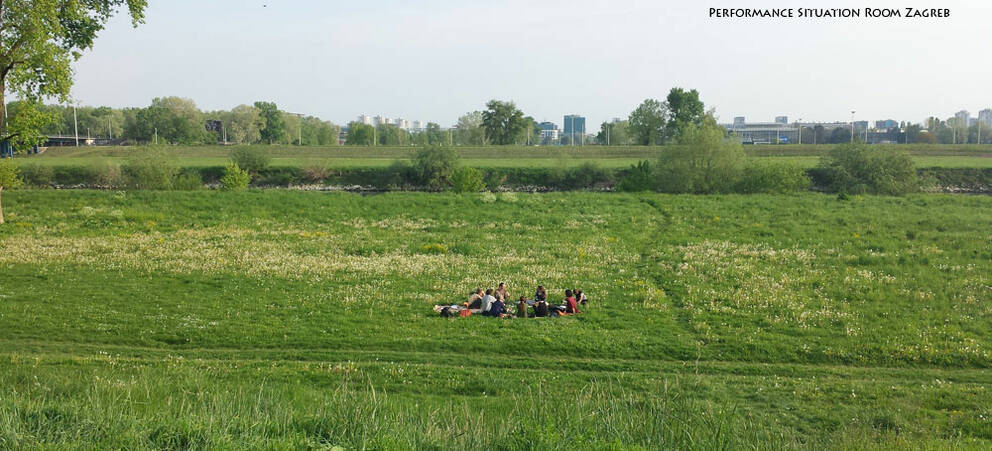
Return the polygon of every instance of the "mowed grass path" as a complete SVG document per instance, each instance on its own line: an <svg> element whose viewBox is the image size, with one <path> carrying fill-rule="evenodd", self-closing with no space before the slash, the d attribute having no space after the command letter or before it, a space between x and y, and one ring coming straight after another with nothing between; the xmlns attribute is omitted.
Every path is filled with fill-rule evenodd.
<svg viewBox="0 0 992 451"><path fill-rule="evenodd" d="M577 193L476 195L394 193L372 196L281 191L217 192L13 191L3 196L8 221L0 230L0 445L130 447L350 446L471 448L738 447L881 447L958 446L987 448L992 440L992 339L992 198L973 196L856 197L844 202L827 195L771 196L684 196ZM555 319L441 319L429 308L436 303L460 302L471 289L493 285L505 280L514 295L530 295L537 284L545 285L556 299L565 288L584 288L592 301L581 316Z"/></svg>
<svg viewBox="0 0 992 451"><path fill-rule="evenodd" d="M606 168L626 168L645 160L656 160L663 147L516 147L503 147L458 147L465 165L482 168L554 167L572 167L587 163L593 163ZM274 166L316 166L336 168L386 167L397 159L409 159L416 149L411 147L361 147L355 146L315 147L267 146ZM919 167L976 168L992 168L992 146L964 145L921 145L899 146L888 145L882 147L908 152ZM124 163L130 154L148 151L152 147L120 147L62 148L52 147L45 154L14 159L19 164L60 165L88 165L108 162L118 164ZM827 154L832 146L826 145L817 146L807 145L797 146L781 145L777 146L745 146L745 152L764 162L788 163L804 167L813 167L818 164L820 156ZM171 156L182 166L224 166L228 161L230 147L212 146L195 147L163 147L157 148Z"/></svg>

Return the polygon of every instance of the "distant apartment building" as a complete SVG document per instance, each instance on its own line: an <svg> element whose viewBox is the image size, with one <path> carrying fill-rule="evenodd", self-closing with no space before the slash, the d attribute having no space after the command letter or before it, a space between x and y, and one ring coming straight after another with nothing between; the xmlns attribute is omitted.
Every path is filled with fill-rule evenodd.
<svg viewBox="0 0 992 451"><path fill-rule="evenodd" d="M423 121L417 120L415 120L411 122L411 127L410 131L415 132L421 132L425 130L425 126Z"/></svg>
<svg viewBox="0 0 992 451"><path fill-rule="evenodd" d="M400 118L398 118L393 121L393 125L394 125L398 128L405 130L409 130L411 127L410 121Z"/></svg>
<svg viewBox="0 0 992 451"><path fill-rule="evenodd" d="M788 124L788 116L777 116L774 122L780 124Z"/></svg>
<svg viewBox="0 0 992 451"><path fill-rule="evenodd" d="M987 108L979 111L978 116L978 120L983 126L988 127L992 127L992 109Z"/></svg>
<svg viewBox="0 0 992 451"><path fill-rule="evenodd" d="M966 110L962 110L958 112L954 116L957 120L958 124L964 125L968 125L970 122L970 113Z"/></svg>
<svg viewBox="0 0 992 451"><path fill-rule="evenodd" d="M737 116L739 117L734 117L733 122L733 126L736 127L742 127L744 126L746 122L746 118L743 116Z"/></svg>
<svg viewBox="0 0 992 451"><path fill-rule="evenodd" d="M367 125L372 125L374 119L370 116L365 114L360 114L358 118L357 122Z"/></svg>

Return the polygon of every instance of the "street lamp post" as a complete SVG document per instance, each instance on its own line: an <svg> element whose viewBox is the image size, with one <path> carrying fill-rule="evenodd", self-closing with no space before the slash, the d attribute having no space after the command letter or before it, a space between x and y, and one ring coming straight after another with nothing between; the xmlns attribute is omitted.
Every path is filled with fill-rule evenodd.
<svg viewBox="0 0 992 451"><path fill-rule="evenodd" d="M79 145L78 121L77 118L76 105L73 105L73 110L74 128L75 142L75 146L78 147Z"/></svg>
<svg viewBox="0 0 992 451"><path fill-rule="evenodd" d="M802 135L802 124L801 126L802 117L797 120L798 131L798 135L797 144L802 144L802 139L801 141Z"/></svg>
<svg viewBox="0 0 992 451"><path fill-rule="evenodd" d="M855 134L854 127L854 115L856 111L852 110L851 113L851 127L852 125L851 134L851 141L853 144L854 140L854 132Z"/></svg>

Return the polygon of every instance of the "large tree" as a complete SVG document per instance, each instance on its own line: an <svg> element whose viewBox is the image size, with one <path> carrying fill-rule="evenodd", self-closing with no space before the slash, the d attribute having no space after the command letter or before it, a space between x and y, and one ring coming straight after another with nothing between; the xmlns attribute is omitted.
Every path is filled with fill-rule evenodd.
<svg viewBox="0 0 992 451"><path fill-rule="evenodd" d="M492 100L486 104L487 108L482 114L482 123L485 130L487 141L493 144L500 145L504 145L513 144L516 138L518 138L526 125L524 120L523 113L517 108L513 102L504 102L496 100Z"/></svg>
<svg viewBox="0 0 992 451"><path fill-rule="evenodd" d="M262 140L270 144L282 142L286 136L286 125L282 114L275 103L271 102L257 101L253 106L259 110L262 118L262 128L260 132Z"/></svg>
<svg viewBox="0 0 992 451"><path fill-rule="evenodd" d="M259 109L249 105L240 105L232 109L228 117L229 119L226 125L228 132L228 138L234 142L240 144L250 144L255 143L261 140L261 125L262 121L261 114Z"/></svg>
<svg viewBox="0 0 992 451"><path fill-rule="evenodd" d="M666 120L668 108L664 103L654 99L646 99L631 113L628 122L628 128L636 143L640 145L656 145L661 143L665 130Z"/></svg>
<svg viewBox="0 0 992 451"><path fill-rule="evenodd" d="M147 0L0 0L0 140L22 146L40 143L43 139L40 131L52 118L41 111L40 102L45 99L54 99L60 102L68 102L72 83L72 62L80 57L83 51L91 48L96 37L110 18L120 8L127 8L135 27L143 21ZM9 126L4 111L8 92L27 102Z"/></svg>
<svg viewBox="0 0 992 451"><path fill-rule="evenodd" d="M725 129L717 124L712 115L706 115L699 126L691 122L685 124L677 142L679 146L673 146L661 153L658 164L659 186L662 191L678 193L709 193L730 191L740 175L745 157L741 144L735 139L728 138Z"/></svg>
<svg viewBox="0 0 992 451"><path fill-rule="evenodd" d="M152 104L148 107L138 111L136 118L139 139L146 141L153 141L157 139L159 143L163 142L177 144L199 144L207 141L208 137L202 112L197 108L195 102L189 98L173 97L154 98Z"/></svg>
<svg viewBox="0 0 992 451"><path fill-rule="evenodd" d="M485 145L485 130L483 127L483 115L481 111L475 111L467 113L458 118L455 128L456 130L456 142L460 145Z"/></svg>
<svg viewBox="0 0 992 451"><path fill-rule="evenodd" d="M688 124L697 125L701 125L705 114L703 102L699 100L699 95L698 91L694 89L686 91L681 88L672 88L667 96L666 103L668 107L668 120L666 124L665 131L666 137L672 139L677 139Z"/></svg>

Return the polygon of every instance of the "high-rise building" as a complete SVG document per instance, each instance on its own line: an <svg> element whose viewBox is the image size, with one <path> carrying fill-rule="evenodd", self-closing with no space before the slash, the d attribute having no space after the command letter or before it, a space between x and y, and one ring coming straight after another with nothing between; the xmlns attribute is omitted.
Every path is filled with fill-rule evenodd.
<svg viewBox="0 0 992 451"><path fill-rule="evenodd" d="M584 135L586 131L585 122L585 117L577 115L565 115L563 121L563 131L565 135L572 136L577 136Z"/></svg>
<svg viewBox="0 0 992 451"><path fill-rule="evenodd" d="M788 124L788 116L777 116L775 119L775 123L782 124Z"/></svg>
<svg viewBox="0 0 992 451"><path fill-rule="evenodd" d="M967 126L970 121L970 113L966 110L961 110L955 114L955 118L956 118L959 125Z"/></svg>
<svg viewBox="0 0 992 451"><path fill-rule="evenodd" d="M419 120L416 120L412 121L412 130L410 131L418 132L422 131L426 128L425 127L423 122Z"/></svg>
<svg viewBox="0 0 992 451"><path fill-rule="evenodd" d="M746 124L746 120L744 116L737 116L739 117L734 117L733 121L733 125L736 127L742 127Z"/></svg>
<svg viewBox="0 0 992 451"><path fill-rule="evenodd" d="M367 125L372 125L373 118L372 117L365 114L362 114L358 116L358 120L357 122Z"/></svg>
<svg viewBox="0 0 992 451"><path fill-rule="evenodd" d="M987 108L982 110L978 114L978 120L983 126L988 127L992 127L992 109Z"/></svg>

